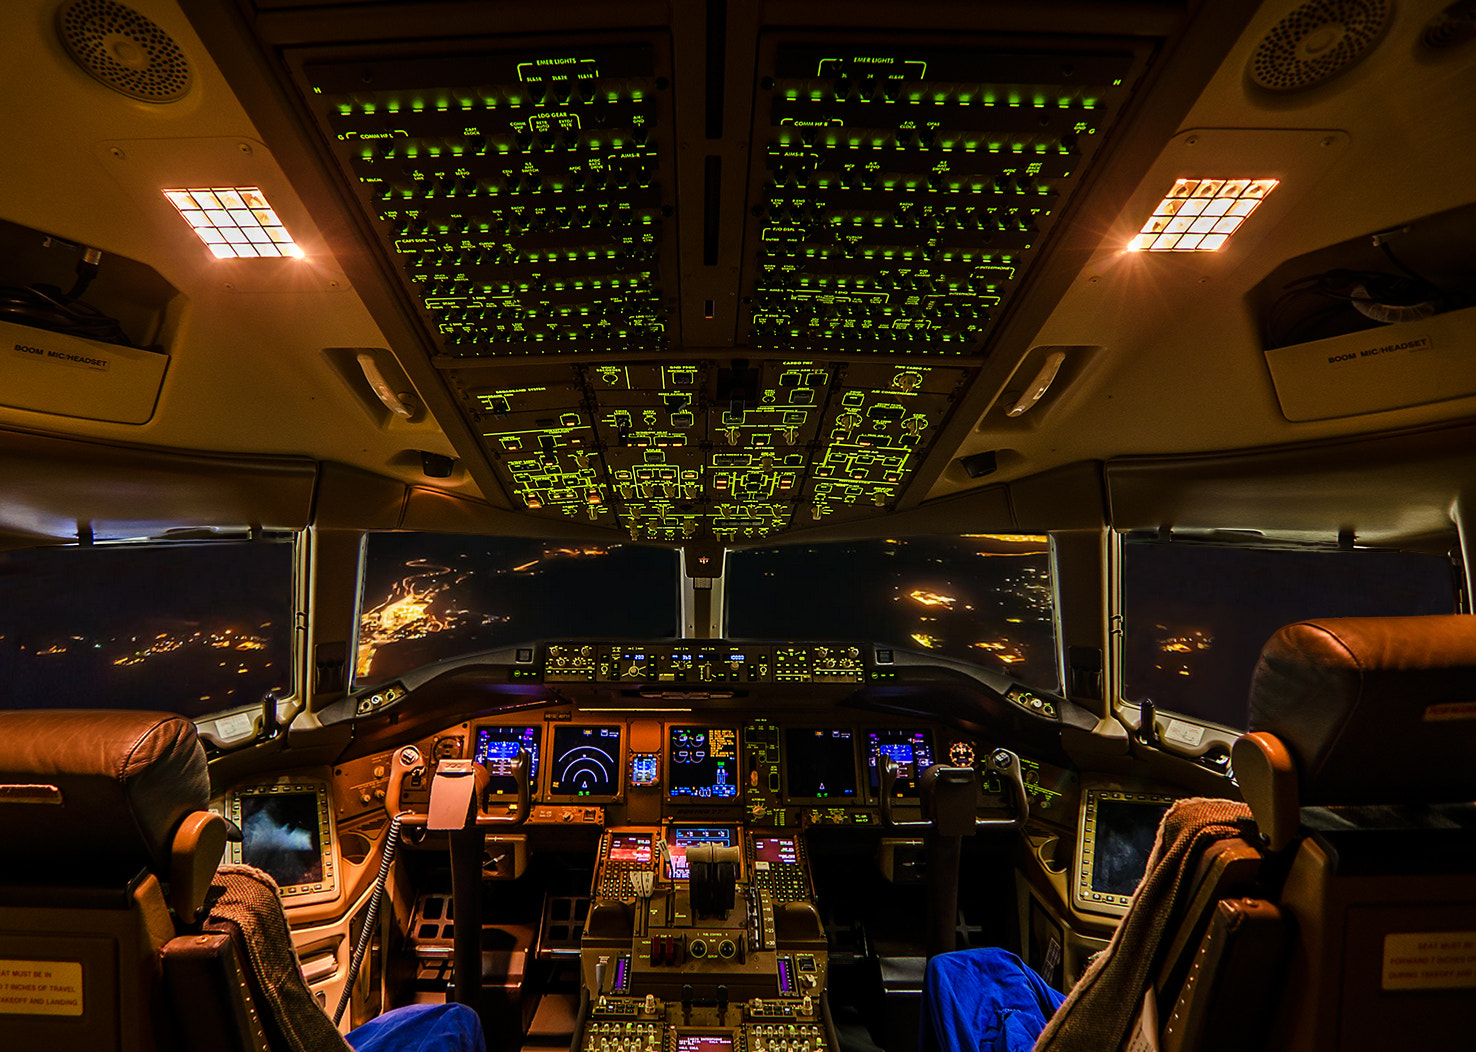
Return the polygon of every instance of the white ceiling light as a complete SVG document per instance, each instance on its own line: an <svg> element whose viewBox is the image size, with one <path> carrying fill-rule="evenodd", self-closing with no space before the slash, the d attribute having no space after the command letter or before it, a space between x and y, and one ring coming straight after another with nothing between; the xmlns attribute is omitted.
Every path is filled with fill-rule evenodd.
<svg viewBox="0 0 1476 1052"><path fill-rule="evenodd" d="M162 191L216 258L303 258L304 252L294 241L260 189L255 187L169 188Z"/></svg>
<svg viewBox="0 0 1476 1052"><path fill-rule="evenodd" d="M1275 179L1204 179L1178 179L1168 194L1159 202L1152 215L1128 246L1130 251L1213 251L1219 249L1261 202L1280 182Z"/></svg>

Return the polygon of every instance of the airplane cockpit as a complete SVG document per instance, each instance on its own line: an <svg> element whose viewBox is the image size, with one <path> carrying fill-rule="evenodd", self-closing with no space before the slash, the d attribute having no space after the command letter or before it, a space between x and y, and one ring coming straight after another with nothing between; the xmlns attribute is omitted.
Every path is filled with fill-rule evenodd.
<svg viewBox="0 0 1476 1052"><path fill-rule="evenodd" d="M1347 1050L1468 1041L1476 1015L1476 616L1476 3L1434 0L1080 1L590 0L16 0L1 11L0 189L0 1048L340 1052L414 1007L462 1005L494 1052L935 1052L954 1049ZM984 960L1043 992L1033 1030L983 1030Z"/></svg>

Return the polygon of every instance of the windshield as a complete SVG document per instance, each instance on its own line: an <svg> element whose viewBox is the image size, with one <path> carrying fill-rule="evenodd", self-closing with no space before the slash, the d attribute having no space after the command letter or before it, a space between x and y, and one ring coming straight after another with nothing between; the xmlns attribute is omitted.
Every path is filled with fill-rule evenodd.
<svg viewBox="0 0 1476 1052"><path fill-rule="evenodd" d="M291 647L293 548L290 539L234 543L186 543L47 548L0 553L0 700L5 708L101 708L166 710L195 718L260 701L268 689L285 689L291 685Z"/></svg>
<svg viewBox="0 0 1476 1052"><path fill-rule="evenodd" d="M355 678L356 685L375 684L433 662L520 642L561 638L602 637L650 639L675 637L679 614L679 564L676 550L615 544L576 544L525 538L394 533L368 535L364 550Z"/></svg>
<svg viewBox="0 0 1476 1052"><path fill-rule="evenodd" d="M726 573L726 635L732 638L865 640L936 653L991 668L1039 689L1059 689L1049 543L1047 537L940 536L839 542L757 548L730 553Z"/></svg>
<svg viewBox="0 0 1476 1052"><path fill-rule="evenodd" d="M1282 626L1312 618L1449 614L1458 610L1452 562L1444 556L1402 551L1260 548L1130 540L1124 543L1122 594L1125 627L1122 698L1135 703L1150 698L1158 708L1239 730L1245 730L1251 678L1263 644Z"/></svg>

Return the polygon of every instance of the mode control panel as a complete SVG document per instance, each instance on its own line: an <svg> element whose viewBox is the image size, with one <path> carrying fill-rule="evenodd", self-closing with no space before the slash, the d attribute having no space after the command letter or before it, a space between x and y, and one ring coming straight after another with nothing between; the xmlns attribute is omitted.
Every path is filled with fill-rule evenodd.
<svg viewBox="0 0 1476 1052"><path fill-rule="evenodd" d="M652 644L637 644L581 641L548 643L542 669L544 682L652 684L697 691L741 684L778 683L853 684L863 683L870 645L852 642L754 644L705 640Z"/></svg>

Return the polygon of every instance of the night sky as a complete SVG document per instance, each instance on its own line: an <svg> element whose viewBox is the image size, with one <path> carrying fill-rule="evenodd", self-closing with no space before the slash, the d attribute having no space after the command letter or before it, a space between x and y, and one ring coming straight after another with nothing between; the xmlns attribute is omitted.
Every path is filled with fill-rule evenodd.
<svg viewBox="0 0 1476 1052"><path fill-rule="evenodd" d="M727 635L732 638L867 641L936 653L990 668L1042 689L1057 690L1058 680L1048 554L1043 541L1036 552L996 554L999 545L969 537L916 537L903 540L873 540L754 549L729 554L726 575Z"/></svg>
<svg viewBox="0 0 1476 1052"><path fill-rule="evenodd" d="M376 683L437 660L516 643L563 638L666 639L678 635L678 555L674 550L630 545L581 545L531 539L404 534L372 534L368 539L359 642L358 683ZM405 599L402 616L393 620L374 613Z"/></svg>
<svg viewBox="0 0 1476 1052"><path fill-rule="evenodd" d="M1245 729L1250 680L1262 646L1278 628L1301 620L1326 617L1453 613L1456 603L1451 564L1444 557L1406 552L1260 549L1174 543L1129 542L1127 546L1123 585L1126 634L1123 696L1133 703L1150 697L1157 707L1238 729Z"/></svg>
<svg viewBox="0 0 1476 1052"><path fill-rule="evenodd" d="M0 704L7 708L153 708L195 716L259 701L267 689L289 685L292 606L292 543L263 540L255 543L189 544L42 549L0 553Z"/></svg>

